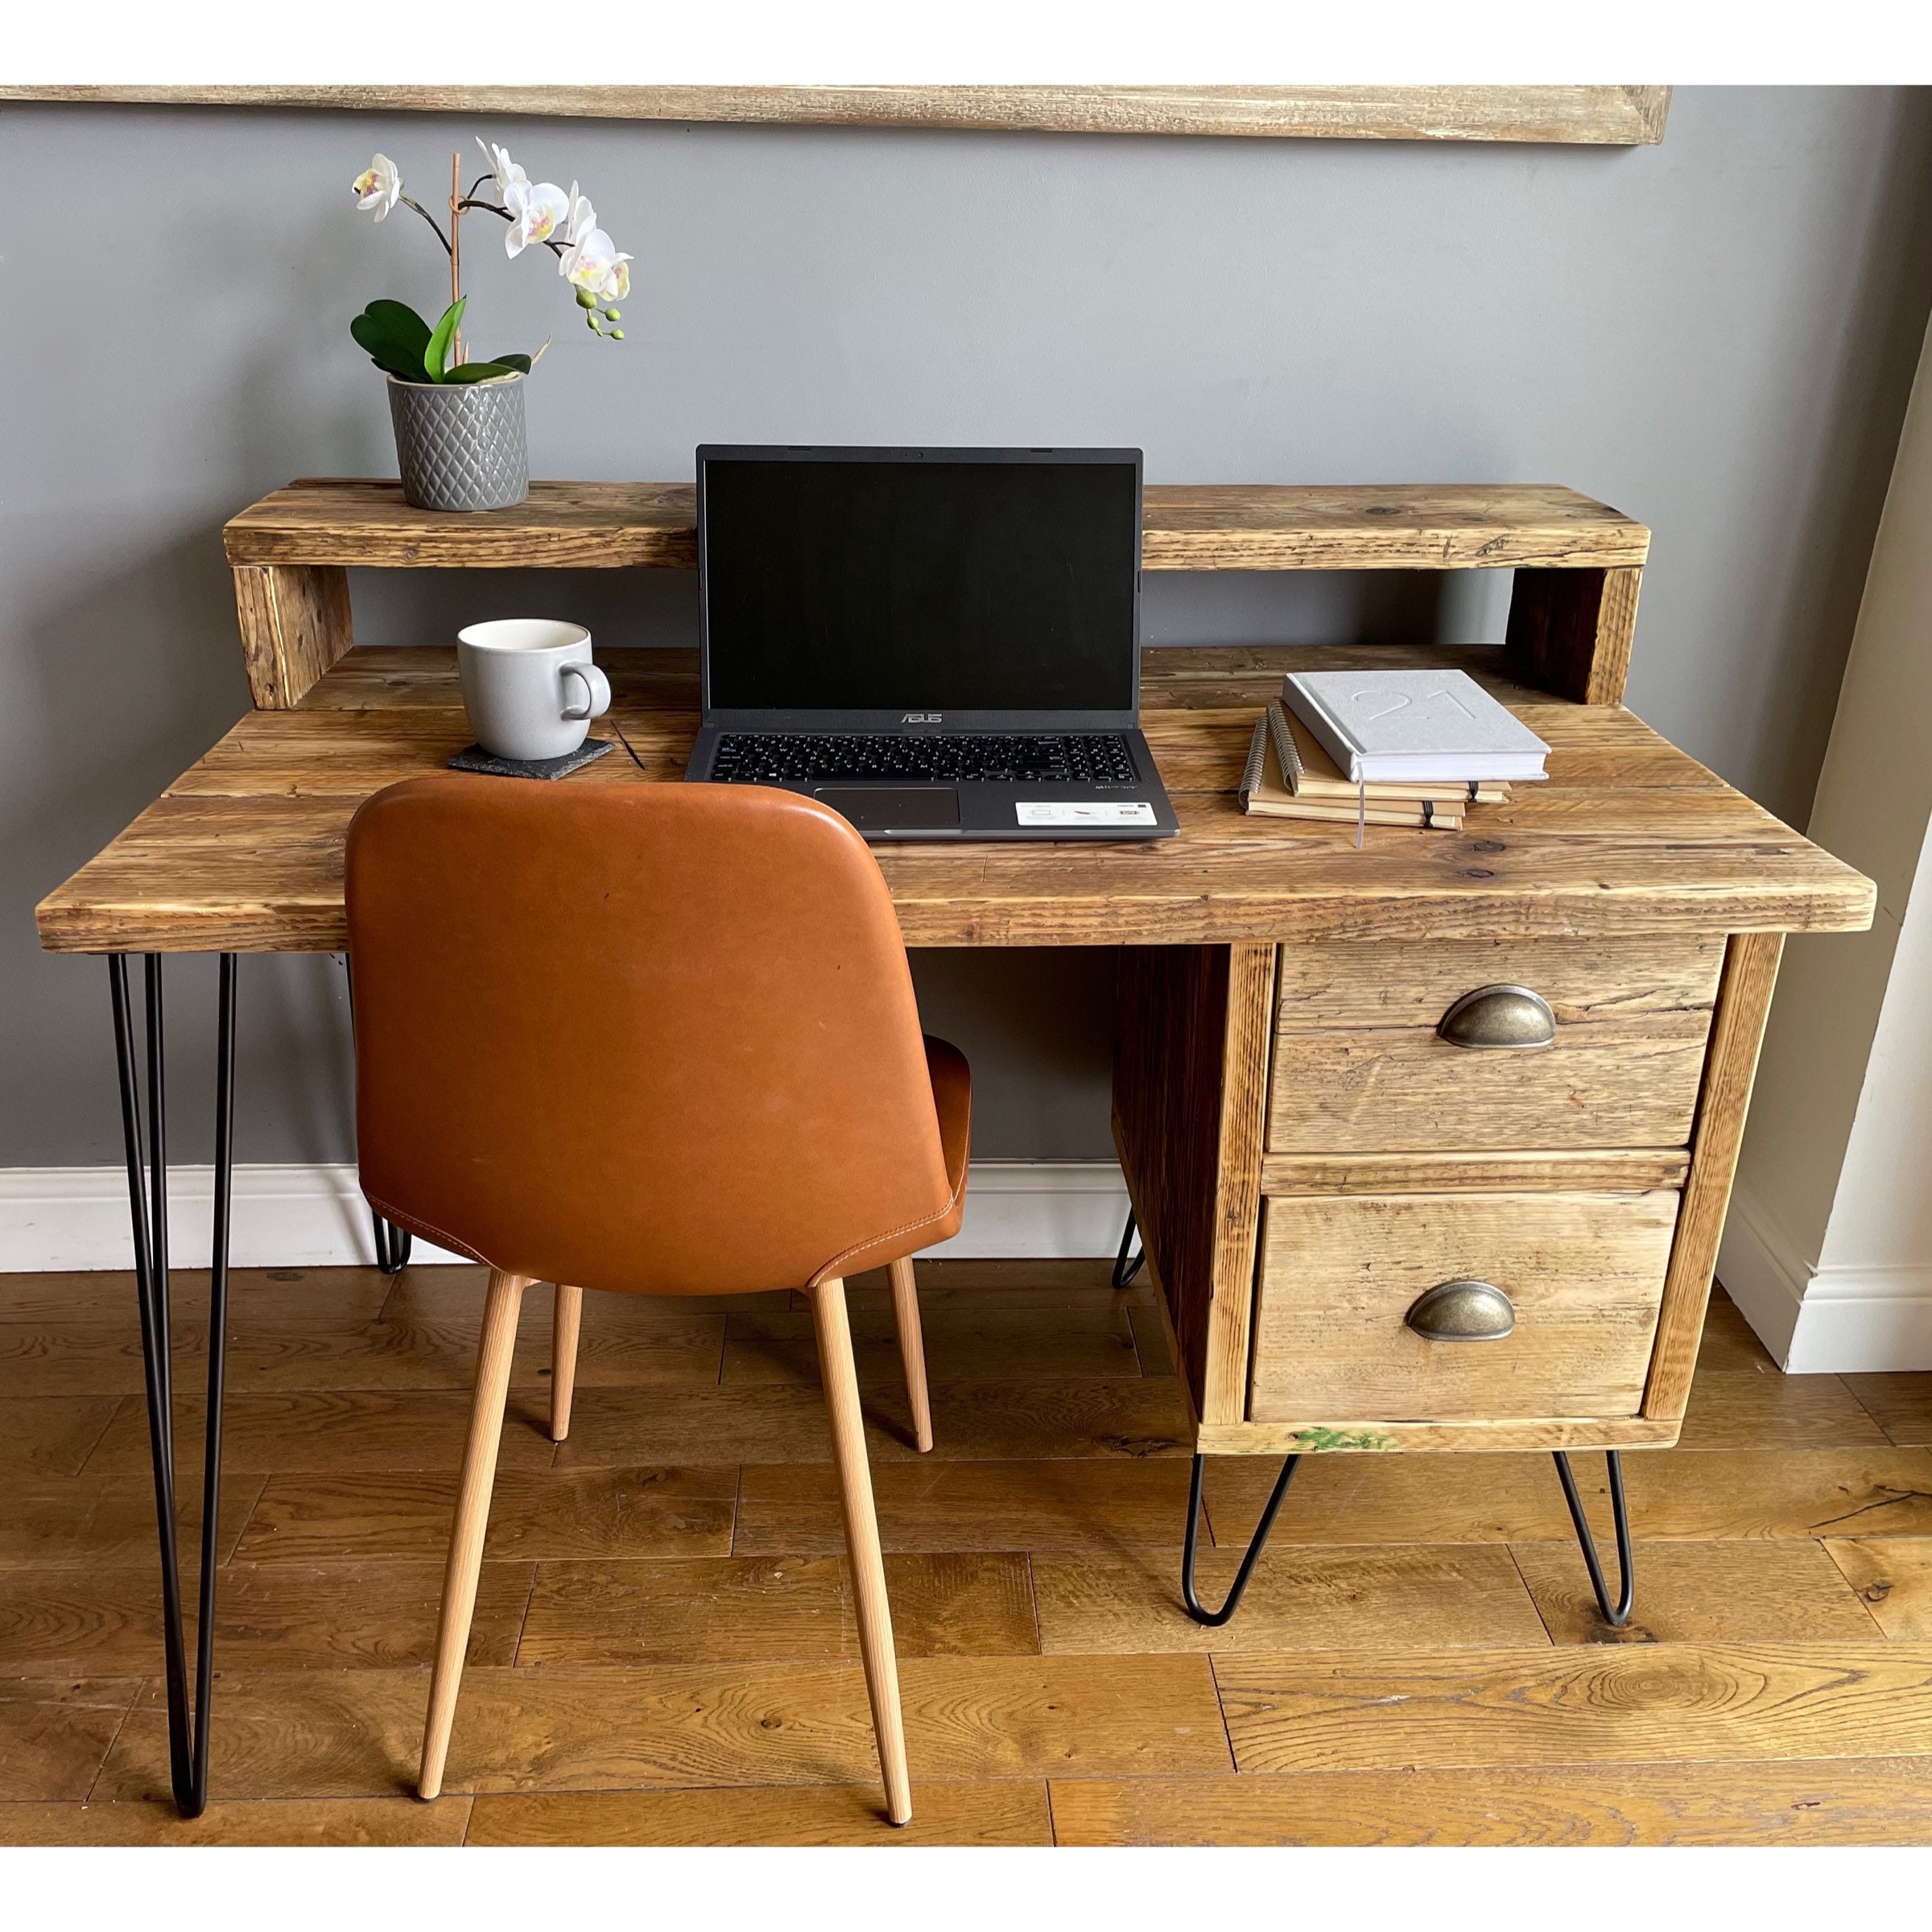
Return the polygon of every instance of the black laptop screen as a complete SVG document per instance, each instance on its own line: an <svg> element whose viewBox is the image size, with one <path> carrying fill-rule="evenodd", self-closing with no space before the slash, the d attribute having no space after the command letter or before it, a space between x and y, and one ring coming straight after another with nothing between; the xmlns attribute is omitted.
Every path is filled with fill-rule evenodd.
<svg viewBox="0 0 1932 1932"><path fill-rule="evenodd" d="M972 460L706 454L703 460L702 560L708 705L716 710L1129 711L1134 704L1139 527L1139 465L1125 451L1102 460Z"/></svg>

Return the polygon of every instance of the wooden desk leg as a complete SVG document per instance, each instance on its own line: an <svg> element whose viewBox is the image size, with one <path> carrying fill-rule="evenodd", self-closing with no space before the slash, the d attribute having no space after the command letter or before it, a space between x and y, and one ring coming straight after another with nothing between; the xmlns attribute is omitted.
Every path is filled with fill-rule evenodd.
<svg viewBox="0 0 1932 1932"><path fill-rule="evenodd" d="M160 1553L171 1788L178 1810L186 1818L200 1815L208 1799L213 1642L233 1147L237 960L233 953L220 955L215 1158L207 1402L194 1707L191 1721L180 1590L174 1460L167 1224L164 1023L161 955L146 955L144 1030L147 1100L144 1154L139 1076L125 954L109 956L110 980Z"/></svg>

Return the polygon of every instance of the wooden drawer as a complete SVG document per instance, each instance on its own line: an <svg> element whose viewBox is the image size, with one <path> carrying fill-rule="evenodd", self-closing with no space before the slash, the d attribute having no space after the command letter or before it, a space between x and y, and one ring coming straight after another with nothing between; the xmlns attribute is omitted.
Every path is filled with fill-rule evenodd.
<svg viewBox="0 0 1932 1932"><path fill-rule="evenodd" d="M1264 1204L1249 1420L1300 1424L1635 1416L1641 1404L1679 1202L1674 1190L1644 1191L1269 1197ZM1456 1278L1473 1278L1501 1288L1515 1307L1515 1328L1501 1340L1426 1340L1406 1325L1407 1312L1430 1288Z"/></svg>
<svg viewBox="0 0 1932 1932"><path fill-rule="evenodd" d="M1282 946L1267 1138L1270 1153L1678 1147L1690 1141L1724 939L1670 936L1619 940L1555 939L1418 943L1290 942ZM1546 1000L1555 1018L1554 1044L1536 1051L1459 1047L1439 1037L1438 1025L1460 996L1496 984L1526 985Z"/></svg>

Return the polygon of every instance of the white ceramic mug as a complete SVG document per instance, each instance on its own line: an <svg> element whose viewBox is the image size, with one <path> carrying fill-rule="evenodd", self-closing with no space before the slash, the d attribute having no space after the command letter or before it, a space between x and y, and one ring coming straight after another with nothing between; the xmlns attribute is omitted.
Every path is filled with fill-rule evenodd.
<svg viewBox="0 0 1932 1932"><path fill-rule="evenodd" d="M608 711L612 696L605 674L592 662L592 634L581 625L556 620L519 618L487 621L469 626L458 633L458 666L465 708L477 741L485 750L505 759L531 762L568 756L584 744L589 721Z"/></svg>

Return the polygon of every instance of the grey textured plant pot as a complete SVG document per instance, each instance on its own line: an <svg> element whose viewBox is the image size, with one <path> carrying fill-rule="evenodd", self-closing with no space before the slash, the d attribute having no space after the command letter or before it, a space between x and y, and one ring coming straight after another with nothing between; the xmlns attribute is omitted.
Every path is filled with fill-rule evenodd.
<svg viewBox="0 0 1932 1932"><path fill-rule="evenodd" d="M388 377L388 388L404 497L413 506L438 511L473 513L505 509L523 502L528 493L522 374L469 384L412 383Z"/></svg>

